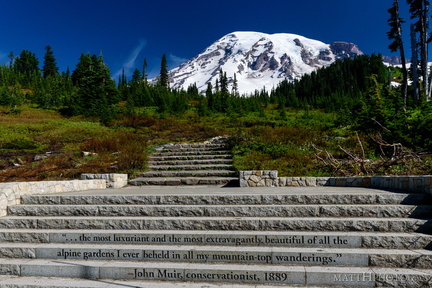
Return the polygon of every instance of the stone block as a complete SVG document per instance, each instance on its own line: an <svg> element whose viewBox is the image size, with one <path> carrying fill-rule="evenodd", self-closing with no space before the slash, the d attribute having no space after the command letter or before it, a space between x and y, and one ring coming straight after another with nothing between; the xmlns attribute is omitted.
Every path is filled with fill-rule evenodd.
<svg viewBox="0 0 432 288"><path fill-rule="evenodd" d="M241 178L245 178L252 175L252 171L240 171L240 176Z"/></svg>
<svg viewBox="0 0 432 288"><path fill-rule="evenodd" d="M240 178L239 183L240 181L240 187L248 187L249 185L248 186L248 181L243 178Z"/></svg>
<svg viewBox="0 0 432 288"><path fill-rule="evenodd" d="M255 170L254 172L253 170L253 175L260 176L264 175L263 174L263 171Z"/></svg>
<svg viewBox="0 0 432 288"><path fill-rule="evenodd" d="M345 187L347 186L346 182L346 178L342 177L338 177L340 178L336 178L335 185L335 186L340 187Z"/></svg>
<svg viewBox="0 0 432 288"><path fill-rule="evenodd" d="M265 180L267 179L260 179L262 180L258 180L260 181L256 183L256 187L266 187L266 181Z"/></svg>
<svg viewBox="0 0 432 288"><path fill-rule="evenodd" d="M330 178L328 177L317 177L317 186L328 186L330 181Z"/></svg>
<svg viewBox="0 0 432 288"><path fill-rule="evenodd" d="M287 182L287 177L280 177L279 180L279 184L277 184L281 187L285 187Z"/></svg>
<svg viewBox="0 0 432 288"><path fill-rule="evenodd" d="M307 186L309 186L313 187L317 186L317 178L313 177L307 177L305 181L306 185Z"/></svg>
<svg viewBox="0 0 432 288"><path fill-rule="evenodd" d="M290 181L292 182L288 182L287 181L286 186L293 187L300 187L300 185L298 181Z"/></svg>
<svg viewBox="0 0 432 288"><path fill-rule="evenodd" d="M107 181L107 188L121 188L127 185L128 181L128 177L127 174L82 174L81 176L81 180L94 180L98 179Z"/></svg>
<svg viewBox="0 0 432 288"><path fill-rule="evenodd" d="M255 182L253 183L258 183L260 182L262 178L261 178L256 175L251 175L253 176L250 176L249 180Z"/></svg>

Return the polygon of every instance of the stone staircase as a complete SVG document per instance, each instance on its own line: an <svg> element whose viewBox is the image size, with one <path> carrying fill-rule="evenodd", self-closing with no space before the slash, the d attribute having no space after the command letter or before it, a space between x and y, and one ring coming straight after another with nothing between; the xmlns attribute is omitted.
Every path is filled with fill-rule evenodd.
<svg viewBox="0 0 432 288"><path fill-rule="evenodd" d="M162 146L160 150L150 155L150 171L138 174L138 178L131 180L129 184L138 186L147 185L167 185L171 186L186 185L215 185L222 186L226 185L239 186L237 173L232 166L232 157L229 150L226 149L226 145L222 143L199 143L195 144L179 144Z"/></svg>
<svg viewBox="0 0 432 288"><path fill-rule="evenodd" d="M57 195L23 196L21 205L8 207L8 215L0 219L0 287L265 287L432 287L432 233L432 209L422 194L395 193L373 189L324 187L316 188L244 188L184 187L138 187Z"/></svg>

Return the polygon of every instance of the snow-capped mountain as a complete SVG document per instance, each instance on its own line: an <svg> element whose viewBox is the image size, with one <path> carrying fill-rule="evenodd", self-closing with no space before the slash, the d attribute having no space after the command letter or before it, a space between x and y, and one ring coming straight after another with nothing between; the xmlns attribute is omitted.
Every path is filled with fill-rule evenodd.
<svg viewBox="0 0 432 288"><path fill-rule="evenodd" d="M234 32L223 37L214 43L198 55L176 68L169 71L169 79L171 88L182 88L186 89L195 82L200 92L204 92L207 88L207 83L210 82L215 87L216 79L219 79L219 73L220 69L227 73L228 81L232 85L235 73L240 94L248 94L265 87L268 91L285 79L293 80L324 66L328 66L336 60L341 58L352 57L363 54L355 44L343 42L338 42L327 44L298 35L292 34L268 34L256 32Z"/></svg>

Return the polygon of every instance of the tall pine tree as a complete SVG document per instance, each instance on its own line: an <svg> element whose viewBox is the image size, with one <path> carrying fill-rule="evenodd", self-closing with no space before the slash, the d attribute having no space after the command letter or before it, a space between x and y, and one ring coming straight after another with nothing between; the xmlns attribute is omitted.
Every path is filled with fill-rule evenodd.
<svg viewBox="0 0 432 288"><path fill-rule="evenodd" d="M72 104L74 112L73 114L88 116L100 117L102 122L107 122L115 116L115 110L113 104L115 104L119 101L117 88L114 81L111 78L110 72L103 60L102 56L99 56L87 54L82 54L76 68L72 74L72 80L78 91L77 91L75 100Z"/></svg>
<svg viewBox="0 0 432 288"><path fill-rule="evenodd" d="M430 42L429 33L429 10L430 2L427 0L407 0L407 2L410 6L411 19L416 19L415 26L415 30L419 35L419 40L420 66L421 73L423 80L423 85L424 93L429 100L431 91L430 87L428 63L428 46Z"/></svg>
<svg viewBox="0 0 432 288"><path fill-rule="evenodd" d="M44 58L43 68L42 70L44 79L50 76L54 76L58 75L59 68L58 67L51 46L50 47L49 45L45 47L46 52Z"/></svg>
<svg viewBox="0 0 432 288"><path fill-rule="evenodd" d="M391 30L387 34L389 39L394 41L389 45L389 49L393 52L395 52L399 50L402 64L402 70L403 78L402 91L405 107L407 102L408 82L408 73L406 65L406 61L404 47L402 37L402 23L405 23L399 16L399 0L394 0L393 6L387 11L390 13L390 18L388 22L391 28Z"/></svg>
<svg viewBox="0 0 432 288"><path fill-rule="evenodd" d="M158 85L162 87L164 87L168 89L169 87L168 70L167 59L165 54L162 55L161 64L160 73L158 81Z"/></svg>
<svg viewBox="0 0 432 288"><path fill-rule="evenodd" d="M40 77L39 61L36 56L33 52L27 50L23 50L19 57L15 58L14 63L14 68L16 72L22 77L21 84L30 85L38 77Z"/></svg>

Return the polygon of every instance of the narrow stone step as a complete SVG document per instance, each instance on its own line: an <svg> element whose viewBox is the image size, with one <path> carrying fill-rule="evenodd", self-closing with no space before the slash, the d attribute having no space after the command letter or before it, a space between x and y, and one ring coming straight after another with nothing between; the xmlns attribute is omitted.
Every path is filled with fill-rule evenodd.
<svg viewBox="0 0 432 288"><path fill-rule="evenodd" d="M157 152L152 154L152 156L162 157L173 156L184 156L203 155L224 155L229 154L229 151L225 150L193 150L191 151L173 151Z"/></svg>
<svg viewBox="0 0 432 288"><path fill-rule="evenodd" d="M201 165L199 164L196 164L192 165L178 165L174 166L168 165L161 166L163 165L149 165L149 169L158 171L163 170L163 171L172 170L201 170L227 170L232 168L232 165L226 164L205 164Z"/></svg>
<svg viewBox="0 0 432 288"><path fill-rule="evenodd" d="M160 177L229 177L236 176L236 172L229 170L189 170L187 171L150 171L141 173L137 173L137 177L149 178ZM131 182L138 179L136 178L131 180ZM238 176L237 179L238 181Z"/></svg>
<svg viewBox="0 0 432 288"><path fill-rule="evenodd" d="M134 179L129 182L130 185L140 186L149 185L165 185L169 186L190 185L213 185L222 186L226 185L235 186L239 187L239 179L231 177L212 177L170 177L166 178L160 177L152 177L154 178L147 177L143 177Z"/></svg>
<svg viewBox="0 0 432 288"><path fill-rule="evenodd" d="M401 232L397 233L381 232L321 232L289 231L217 231L183 230L128 230L107 230L65 229L61 230L39 229L0 229L0 242L5 243L9 242L20 243L88 243L150 245L158 244L171 245L194 245L205 246L209 245L245 247L254 246L287 247L347 248L358 248L409 249L425 249L432 250L432 236L427 234Z"/></svg>
<svg viewBox="0 0 432 288"><path fill-rule="evenodd" d="M187 152L194 152L198 151L203 152L209 152L211 153L215 151L227 151L225 147L224 146L210 147L200 146L202 147L190 147L184 146L186 147L174 146L168 146L170 147L166 147L161 151L164 152L173 152L177 153L182 152L180 153Z"/></svg>
<svg viewBox="0 0 432 288"><path fill-rule="evenodd" d="M407 218L366 218L296 217L175 217L78 217L60 216L40 217L36 218L32 216L7 216L0 218L0 228L47 229L123 229L164 230L229 230L244 231L248 230L253 231L284 231L288 230L305 231L345 231L386 232L407 232L430 233L432 230L432 220L424 219L423 220Z"/></svg>
<svg viewBox="0 0 432 288"><path fill-rule="evenodd" d="M392 193L373 189L332 187L324 187L310 188L306 187L290 188L264 188L260 189L244 188L219 188L205 187L192 189L188 187L176 190L155 187L143 189L138 187L123 188L121 193L110 193L106 190L102 192L95 191L81 195L77 194L73 195L60 194L56 195L34 195L30 196L22 195L21 204L63 204L67 205L106 204L131 204L135 205L164 204L169 205L173 204L182 205L231 205L288 204L292 205L297 204L333 204L362 205L370 204L389 205L394 205L402 203L408 205L425 204L424 194Z"/></svg>
<svg viewBox="0 0 432 288"><path fill-rule="evenodd" d="M388 218L392 217L397 218L432 218L432 205L426 205L415 206L409 205L333 205L329 204L325 205L276 205L206 205L202 206L198 205L17 205L8 207L8 215L13 216L147 216L192 217L196 216L215 217L222 217L226 216L233 217L313 217L374 217L379 218L383 217Z"/></svg>
<svg viewBox="0 0 432 288"><path fill-rule="evenodd" d="M154 161L155 160L149 161L149 163L150 167L157 166L166 166L168 165L173 166L194 165L202 165L223 164L232 164L233 160L231 159L200 159L198 160L174 160Z"/></svg>
<svg viewBox="0 0 432 288"><path fill-rule="evenodd" d="M369 287L375 287L381 283L389 284L393 287L430 287L432 274L431 270L419 269L387 268L352 267L292 266L244 265L193 263L188 264L167 262L166 263L119 261L51 260L27 259L23 260L17 259L0 259L0 264L2 268L1 274L6 275L53 277L62 277L92 279L113 279L162 281L201 282L213 282L239 284L247 284L302 285L308 287L315 285L332 285L344 287L354 286Z"/></svg>
<svg viewBox="0 0 432 288"><path fill-rule="evenodd" d="M158 156L150 155L149 158L152 161L162 161L181 160L190 160L209 159L230 159L232 156L228 154L224 154L216 155L211 154L207 155L197 155L169 156Z"/></svg>
<svg viewBox="0 0 432 288"><path fill-rule="evenodd" d="M184 144L180 144L164 145L163 148L165 150L186 149L192 148L196 149L198 148L217 149L224 148L227 146L224 144L217 144L197 143L182 143Z"/></svg>
<svg viewBox="0 0 432 288"><path fill-rule="evenodd" d="M423 250L367 249L359 248L355 249L345 248L267 247L232 247L208 246L204 247L190 246L145 245L89 244L27 243L0 243L0 258L7 258L77 260L94 260L139 261L196 263L225 264L273 265L332 266L373 267L427 269L432 269L432 251Z"/></svg>

